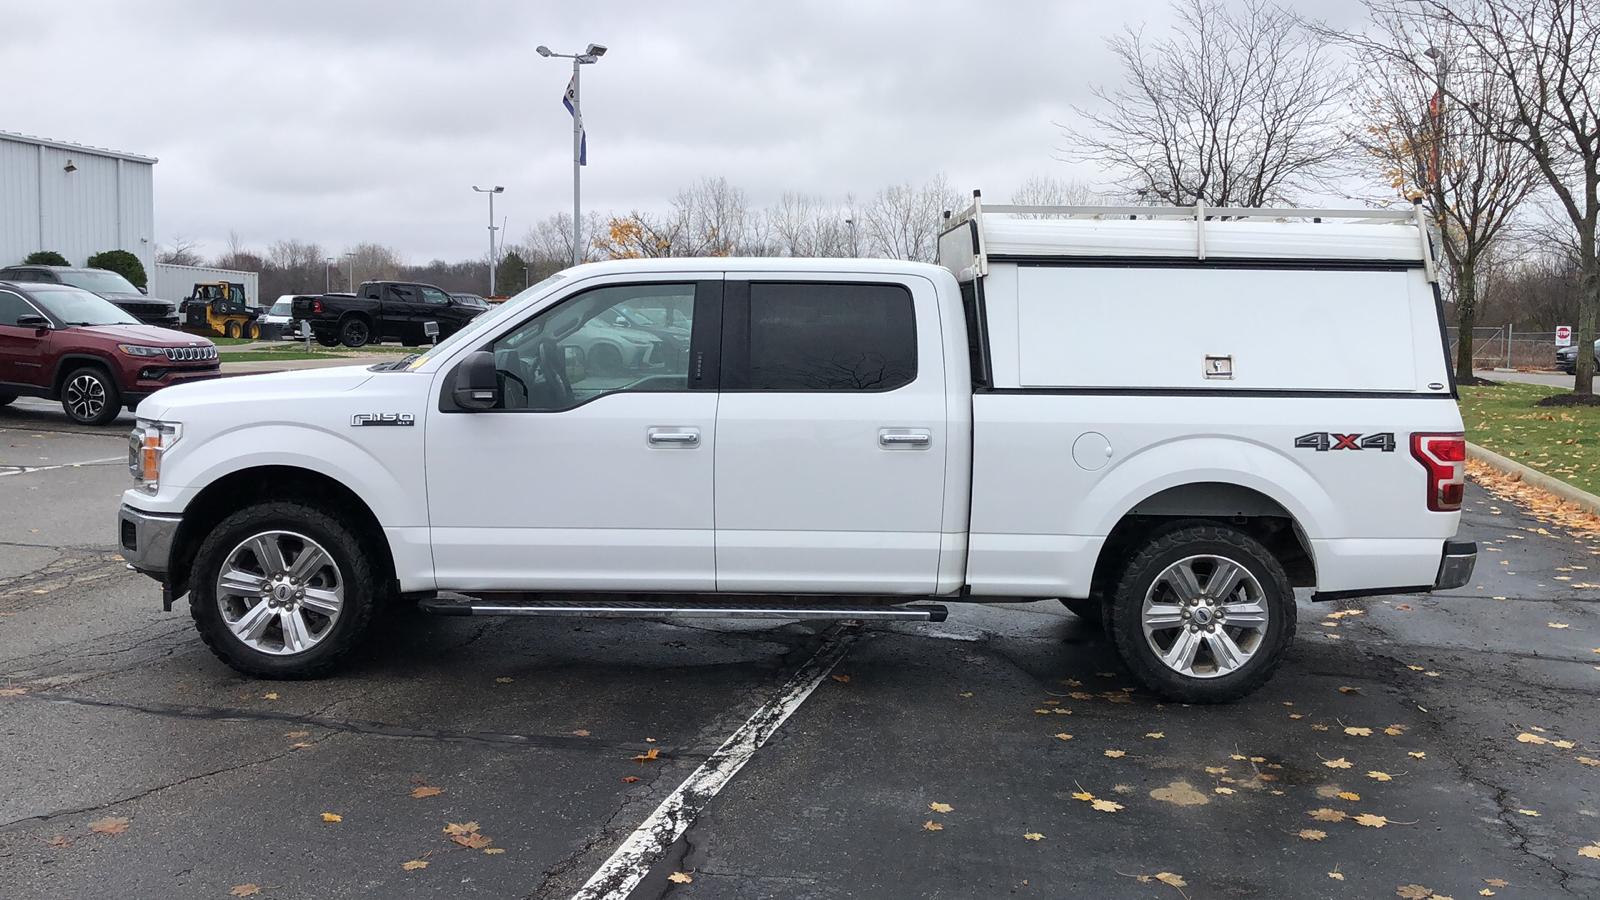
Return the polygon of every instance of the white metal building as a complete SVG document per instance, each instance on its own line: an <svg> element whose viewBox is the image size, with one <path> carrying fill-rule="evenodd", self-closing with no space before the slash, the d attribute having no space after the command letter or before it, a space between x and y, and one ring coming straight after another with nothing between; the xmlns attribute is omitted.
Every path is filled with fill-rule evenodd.
<svg viewBox="0 0 1600 900"><path fill-rule="evenodd" d="M94 253L119 249L134 253L150 272L154 264L155 246L152 172L155 158L0 131L0 266L20 263L28 254L42 250L55 250L79 267Z"/></svg>

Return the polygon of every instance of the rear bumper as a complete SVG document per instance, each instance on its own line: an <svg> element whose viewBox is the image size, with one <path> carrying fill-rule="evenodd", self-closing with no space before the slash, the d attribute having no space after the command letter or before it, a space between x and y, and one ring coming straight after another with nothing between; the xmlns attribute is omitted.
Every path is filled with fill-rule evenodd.
<svg viewBox="0 0 1600 900"><path fill-rule="evenodd" d="M1430 585L1414 585L1321 592L1314 593L1310 600L1317 602L1396 594L1421 593L1463 587L1469 582L1475 567L1477 548L1475 542L1450 540L1444 542L1434 583Z"/></svg>

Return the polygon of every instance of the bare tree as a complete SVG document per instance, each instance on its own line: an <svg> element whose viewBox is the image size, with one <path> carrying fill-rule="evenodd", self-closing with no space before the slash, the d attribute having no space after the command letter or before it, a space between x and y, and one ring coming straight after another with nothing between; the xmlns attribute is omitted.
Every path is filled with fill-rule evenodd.
<svg viewBox="0 0 1600 900"><path fill-rule="evenodd" d="M1025 179L1011 197L1011 204L1038 206L1085 206L1103 203L1106 199L1087 185L1077 181L1060 179L1046 175L1035 175ZM1017 218L1052 218L1051 214L1017 214Z"/></svg>
<svg viewBox="0 0 1600 900"><path fill-rule="evenodd" d="M521 246L525 257L536 272L543 271L541 277L571 265L573 232L572 215L567 212L558 212L536 223L525 235ZM596 241L605 227L606 219L597 212L591 211L583 216L584 261L606 258L597 248Z"/></svg>
<svg viewBox="0 0 1600 900"><path fill-rule="evenodd" d="M870 256L926 262L931 262L937 259L937 239L944 211L956 209L964 204L965 199L952 188L944 174L939 174L921 187L910 182L881 189L862 211L859 220L864 229L866 255Z"/></svg>
<svg viewBox="0 0 1600 900"><path fill-rule="evenodd" d="M1128 84L1112 91L1099 87L1093 92L1106 106L1100 112L1074 108L1084 124L1064 130L1073 156L1101 164L1116 173L1118 187L1137 199L1176 205L1251 206L1293 203L1297 193L1319 184L1341 157L1342 136L1336 116L1346 88L1345 70L1331 59L1325 40L1301 26L1292 15L1261 0L1247 0L1233 13L1219 0L1178 0L1173 7L1180 19L1176 37L1147 43L1140 29L1110 38L1107 45L1122 61Z"/></svg>
<svg viewBox="0 0 1600 900"><path fill-rule="evenodd" d="M1413 65L1397 65L1393 59L1412 50L1414 33L1402 19L1379 13L1373 17L1379 48L1357 46L1367 78L1360 95L1361 118L1353 140L1365 160L1401 198L1425 197L1438 225L1448 275L1447 290L1454 302L1460 332L1455 373L1459 383L1474 384L1473 357L1481 267L1490 261L1489 250L1511 225L1518 208L1540 184L1539 172L1516 146L1497 140L1467 112L1470 105L1480 119L1510 127L1511 109L1502 83L1484 70L1451 73L1450 62L1464 52L1448 32L1426 35L1436 68L1431 77ZM1451 83L1464 102L1452 102L1440 92L1440 83Z"/></svg>
<svg viewBox="0 0 1600 900"><path fill-rule="evenodd" d="M844 205L836 205L821 198L799 193L785 192L776 206L765 211L765 229L771 252L777 255L795 257L844 257L857 255L852 238L856 228L852 198L847 198Z"/></svg>
<svg viewBox="0 0 1600 900"><path fill-rule="evenodd" d="M174 235L170 242L159 249L156 255L156 262L164 264L187 266L201 266L204 261L199 251L203 245L200 241L179 235Z"/></svg>
<svg viewBox="0 0 1600 900"><path fill-rule="evenodd" d="M671 256L710 256L755 255L756 245L754 230L757 218L750 209L748 198L744 191L729 184L725 178L705 178L699 183L679 192L672 202L672 229L675 233Z"/></svg>
<svg viewBox="0 0 1600 900"><path fill-rule="evenodd" d="M1371 10L1424 33L1449 30L1461 47L1452 69L1473 76L1444 82L1446 102L1457 104L1471 117L1474 125L1496 139L1520 148L1534 163L1572 230L1578 252L1580 297L1577 341L1583 349L1593 345L1600 308L1600 268L1597 264L1596 229L1600 214L1600 7L1591 0L1368 0ZM1505 97L1511 116L1503 120L1497 111L1476 103L1465 89L1479 75L1495 80ZM1591 352L1578 352L1574 402L1600 403L1593 394L1594 359ZM1390 58L1398 65L1426 68L1414 54L1395 52Z"/></svg>

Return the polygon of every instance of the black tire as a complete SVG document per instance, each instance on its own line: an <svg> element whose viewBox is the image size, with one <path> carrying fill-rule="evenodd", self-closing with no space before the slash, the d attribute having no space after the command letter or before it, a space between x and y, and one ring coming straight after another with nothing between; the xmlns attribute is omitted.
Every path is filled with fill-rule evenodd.
<svg viewBox="0 0 1600 900"><path fill-rule="evenodd" d="M83 425L102 426L112 422L121 411L120 392L111 376L103 369L96 366L84 366L70 372L62 383L61 392L61 402L64 410L73 421Z"/></svg>
<svg viewBox="0 0 1600 900"><path fill-rule="evenodd" d="M353 528L343 520L305 501L267 501L246 507L223 520L202 543L195 557L190 592L190 609L202 639L219 659L242 674L271 679L306 679L322 677L334 669L366 633L379 599L380 587L369 556ZM259 617L268 621L257 644L270 643L276 625L279 647L276 652L250 645L231 629L224 608L241 620L269 600L260 597L252 604L237 595L219 596L219 575L232 556L234 567L246 572L269 571L246 545L252 538L272 534L290 569L303 558L284 556L281 547L294 547L296 538L308 539L324 550L333 570L319 566L307 586L343 590L336 616L325 616L305 608L302 624L321 617L323 629L313 632L309 624L301 625L314 641L305 651L289 651L284 630L288 616L303 612L298 608L282 612L265 612ZM309 552L310 545L302 544L300 553Z"/></svg>
<svg viewBox="0 0 1600 900"><path fill-rule="evenodd" d="M339 338L335 335L323 332L314 332L315 341L320 345L326 347L335 347L339 346L340 342Z"/></svg>
<svg viewBox="0 0 1600 900"><path fill-rule="evenodd" d="M585 356L586 368L597 375L606 376L612 376L622 373L624 364L623 355L619 349L611 344L600 343L591 347Z"/></svg>
<svg viewBox="0 0 1600 900"><path fill-rule="evenodd" d="M1059 598L1061 603L1076 616L1090 622L1098 624L1102 622L1103 618L1102 600L1096 596L1088 598Z"/></svg>
<svg viewBox="0 0 1600 900"><path fill-rule="evenodd" d="M10 393L0 393L0 408L9 405L17 399L19 395Z"/></svg>
<svg viewBox="0 0 1600 900"><path fill-rule="evenodd" d="M1113 593L1110 636L1126 664L1146 687L1167 699L1191 703L1220 703L1239 699L1257 690L1284 660L1292 644L1296 625L1294 594L1282 565L1259 541L1235 529L1212 522L1192 520L1180 522L1152 536L1130 559ZM1202 573L1206 579L1192 611L1181 615L1185 625L1155 629L1148 638L1145 629L1145 599L1178 601L1177 589L1167 576L1183 565L1197 588ZM1226 561L1251 576L1247 581L1242 573L1223 590L1228 605L1211 605L1212 577L1227 570L1217 561ZM1155 645L1170 636L1169 651L1192 646L1187 665L1168 665ZM1234 650L1249 651L1242 663L1230 667L1223 658ZM1239 622L1265 617L1265 627L1229 626L1230 617ZM1183 602L1167 604L1174 610L1190 609ZM1216 619L1217 608L1222 608L1224 618Z"/></svg>
<svg viewBox="0 0 1600 900"><path fill-rule="evenodd" d="M240 324L236 321L229 321L224 324L224 333L227 338L232 339L237 339L241 337L241 329Z"/></svg>
<svg viewBox="0 0 1600 900"><path fill-rule="evenodd" d="M245 337L252 340L258 339L260 335L260 331L259 327L255 322L244 324L243 328Z"/></svg>
<svg viewBox="0 0 1600 900"><path fill-rule="evenodd" d="M371 337L370 327L366 321L358 317L352 317L347 319L341 324L339 336L341 342L352 348L359 348L367 344Z"/></svg>

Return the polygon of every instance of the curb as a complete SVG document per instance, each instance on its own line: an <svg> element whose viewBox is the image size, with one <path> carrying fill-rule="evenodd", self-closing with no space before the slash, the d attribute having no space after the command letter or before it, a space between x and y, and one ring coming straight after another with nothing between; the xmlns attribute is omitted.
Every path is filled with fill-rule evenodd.
<svg viewBox="0 0 1600 900"><path fill-rule="evenodd" d="M1518 476L1521 481L1552 494L1593 514L1600 515L1600 497L1577 488L1565 482L1526 466L1467 441L1467 456L1485 464L1505 474Z"/></svg>

